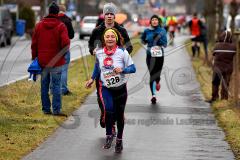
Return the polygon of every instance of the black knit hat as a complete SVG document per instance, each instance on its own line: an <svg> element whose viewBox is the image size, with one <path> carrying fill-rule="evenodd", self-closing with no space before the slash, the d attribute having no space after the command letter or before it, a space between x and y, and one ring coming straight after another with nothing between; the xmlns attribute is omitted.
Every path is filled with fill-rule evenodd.
<svg viewBox="0 0 240 160"><path fill-rule="evenodd" d="M49 7L49 14L58 14L59 12L59 6L54 2L52 2Z"/></svg>
<svg viewBox="0 0 240 160"><path fill-rule="evenodd" d="M158 19L159 23L159 26L161 26L162 22L160 18L158 17L160 16L154 15L150 18L150 23L152 27L151 20L154 18Z"/></svg>

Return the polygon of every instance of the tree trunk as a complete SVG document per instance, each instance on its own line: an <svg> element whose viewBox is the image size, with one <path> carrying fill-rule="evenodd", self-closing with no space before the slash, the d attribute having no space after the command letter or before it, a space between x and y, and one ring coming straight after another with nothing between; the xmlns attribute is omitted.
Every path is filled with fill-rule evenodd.
<svg viewBox="0 0 240 160"><path fill-rule="evenodd" d="M223 23L223 1L222 0L218 0L218 5L217 6L218 10L217 8L218 20L218 25L217 32L219 35L224 28Z"/></svg>
<svg viewBox="0 0 240 160"><path fill-rule="evenodd" d="M235 18L238 12L238 9L240 5L239 4L236 0L232 0L232 2L230 4L230 14L232 18L231 23L231 31L234 32L235 30Z"/></svg>
<svg viewBox="0 0 240 160"><path fill-rule="evenodd" d="M99 7L101 0L96 0L96 8L98 11Z"/></svg>
<svg viewBox="0 0 240 160"><path fill-rule="evenodd" d="M45 14L45 9L46 11L45 6L45 0L40 0L40 8L41 6L40 15L40 19L42 19L43 18Z"/></svg>
<svg viewBox="0 0 240 160"><path fill-rule="evenodd" d="M207 34L209 41L210 42L215 42L216 28L216 5L217 0L204 0L204 15L206 18L206 22L208 30L208 36Z"/></svg>
<svg viewBox="0 0 240 160"><path fill-rule="evenodd" d="M186 10L187 14L193 14L193 12L196 12L192 9L194 8L196 8L192 6L195 6L195 1L191 1L191 3L189 3L189 0L184 0L184 2L186 6Z"/></svg>

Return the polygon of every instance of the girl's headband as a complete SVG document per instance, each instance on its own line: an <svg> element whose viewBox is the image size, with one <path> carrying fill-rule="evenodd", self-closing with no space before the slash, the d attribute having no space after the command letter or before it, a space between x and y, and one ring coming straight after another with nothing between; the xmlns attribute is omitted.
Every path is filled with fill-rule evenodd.
<svg viewBox="0 0 240 160"><path fill-rule="evenodd" d="M109 29L105 32L104 37L107 32L111 32L115 35L116 39L117 42L118 40L118 36L116 32L116 31L113 30L113 29Z"/></svg>

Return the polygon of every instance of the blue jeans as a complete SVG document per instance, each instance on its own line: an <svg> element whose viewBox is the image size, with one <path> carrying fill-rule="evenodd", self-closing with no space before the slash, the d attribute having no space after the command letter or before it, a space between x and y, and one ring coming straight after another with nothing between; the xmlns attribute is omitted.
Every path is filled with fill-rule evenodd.
<svg viewBox="0 0 240 160"><path fill-rule="evenodd" d="M61 108L61 82L62 66L58 66L60 67L44 68L44 69L41 74L41 96L42 106L42 110L44 113L48 113L51 112L51 104L49 96L49 91L50 83L52 88L51 89L53 97L52 98L52 105L53 113L56 114L60 112Z"/></svg>
<svg viewBox="0 0 240 160"><path fill-rule="evenodd" d="M62 85L61 88L62 94L67 93L69 91L67 83L68 77L68 68L70 61L70 53L68 50L67 53L65 55L65 62L66 62L64 66L63 64L62 70L62 74L61 81Z"/></svg>

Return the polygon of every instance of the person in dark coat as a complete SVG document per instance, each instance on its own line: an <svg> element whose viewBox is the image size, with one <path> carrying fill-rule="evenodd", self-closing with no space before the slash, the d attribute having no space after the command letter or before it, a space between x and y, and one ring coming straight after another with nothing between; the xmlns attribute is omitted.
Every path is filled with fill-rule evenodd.
<svg viewBox="0 0 240 160"><path fill-rule="evenodd" d="M66 7L63 5L59 5L59 12L58 16L60 20L61 21L66 25L68 32L69 39L73 39L74 37L74 32L75 34L72 24L72 19L68 17L65 13L66 11Z"/></svg>
<svg viewBox="0 0 240 160"><path fill-rule="evenodd" d="M62 74L61 83L62 83L61 87L61 91L63 95L67 95L71 94L71 92L68 87L67 83L68 77L68 69L70 61L70 51L68 50L65 55L65 60L66 62L62 69L64 70L62 70ZM60 12L59 12L58 16L61 22L62 21L66 26L68 31L68 35L69 39L73 39L74 37L74 30L72 24L72 20L65 14L66 10L66 7L63 5L59 5Z"/></svg>
<svg viewBox="0 0 240 160"><path fill-rule="evenodd" d="M32 51L32 59L38 58L40 66L43 70L41 74L41 94L42 110L44 114L51 114L61 116L67 116L61 112L61 105L62 107L61 98L61 81L62 67L65 63L64 55L69 48L70 42L67 29L65 25L58 18L59 8L57 4L53 2L49 8L49 15L43 18L36 26L33 34L31 47ZM49 91L50 83L52 86L52 112L51 109L51 104L49 96Z"/></svg>
<svg viewBox="0 0 240 160"><path fill-rule="evenodd" d="M104 21L104 16L102 12L100 15L99 13L98 19L96 25L97 28L101 23L105 22Z"/></svg>
<svg viewBox="0 0 240 160"><path fill-rule="evenodd" d="M106 28L114 28L121 33L122 38L123 36L124 42L124 46L129 53L129 54L132 52L133 48L128 34L125 28L117 23L115 21L115 15L117 12L117 10L114 4L112 3L108 3L104 5L103 13L104 17L104 22L102 23L92 31L92 34L88 42L89 52L94 55L94 51L97 46L100 48L102 47L102 37L103 33Z"/></svg>
<svg viewBox="0 0 240 160"><path fill-rule="evenodd" d="M115 21L115 15L117 11L116 6L112 3L106 3L104 6L103 10L104 18L104 22L94 29L90 38L88 42L89 51L93 56L96 52L96 49L102 47L103 41L102 37L104 32L106 28L114 28L120 33L123 38L124 42L123 43L124 46L122 47L125 47L129 54L132 52L133 48L128 34L125 28L117 23ZM100 120L100 124L102 128L105 128L105 123L103 117L104 110L103 105L100 99L99 90L99 77L97 77L96 80L97 96L99 107L101 111Z"/></svg>
<svg viewBox="0 0 240 160"><path fill-rule="evenodd" d="M236 46L232 41L232 33L229 31L225 31L220 34L220 35L218 40L214 48L213 55L213 70L212 89L212 97L208 102L212 103L212 102L216 101L219 97L219 88L221 82L221 99L228 99L228 92L229 84L232 72L233 72L233 60L234 56L236 53Z"/></svg>

